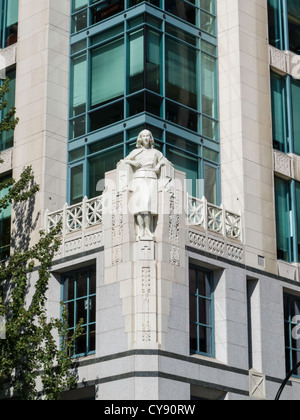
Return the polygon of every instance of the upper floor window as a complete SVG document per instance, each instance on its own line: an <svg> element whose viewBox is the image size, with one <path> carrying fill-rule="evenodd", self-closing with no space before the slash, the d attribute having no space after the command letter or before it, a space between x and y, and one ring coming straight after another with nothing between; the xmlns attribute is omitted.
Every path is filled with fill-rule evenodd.
<svg viewBox="0 0 300 420"><path fill-rule="evenodd" d="M269 43L280 50L289 50L297 54L300 54L300 4L298 0L268 0L269 24Z"/></svg>
<svg viewBox="0 0 300 420"><path fill-rule="evenodd" d="M7 107L0 111L0 122L10 110L10 109L15 107L15 99L16 77L16 68L14 67L6 71L6 75L9 79L9 92L4 95L3 100L7 100ZM13 147L14 139L14 132L12 129L8 131L4 131L0 133L0 151ZM1 80L0 83L4 83Z"/></svg>
<svg viewBox="0 0 300 420"><path fill-rule="evenodd" d="M300 341L298 335L299 331L300 309L300 301L299 297L288 295L284 295L284 312L285 338L286 360L286 369L287 373L294 369L300 361ZM300 367L294 376L300 379Z"/></svg>
<svg viewBox="0 0 300 420"><path fill-rule="evenodd" d="M1 27L1 43L0 48L5 48L17 42L18 30L18 18L19 0L0 0L1 14L1 19L0 23Z"/></svg>
<svg viewBox="0 0 300 420"><path fill-rule="evenodd" d="M11 204L7 208L0 211L0 261L8 258L10 254L11 232ZM5 181L10 178L10 174L9 176L1 177L0 180L0 199L4 197L7 194L8 190L7 188L1 188L1 184Z"/></svg>
<svg viewBox="0 0 300 420"><path fill-rule="evenodd" d="M291 76L283 77L273 73L271 75L271 89L272 111L273 143L274 148L285 153L294 153L300 155L300 122L299 118L300 100L300 82L289 77Z"/></svg>
<svg viewBox="0 0 300 420"><path fill-rule="evenodd" d="M289 181L275 177L275 194L276 216L277 246L277 255L278 259L290 262L296 262L300 261L300 183L293 180Z"/></svg>
<svg viewBox="0 0 300 420"><path fill-rule="evenodd" d="M66 307L68 315L68 324L70 336L74 333L76 327L81 320L82 323L83 334L74 342L73 356L84 356L95 353L96 339L96 271L94 267L90 267L65 274L62 279L63 301Z"/></svg>
<svg viewBox="0 0 300 420"><path fill-rule="evenodd" d="M214 347L214 309L213 286L213 282L212 273L196 266L191 265L189 271L190 293L190 349L191 353L201 354L213 357L215 352Z"/></svg>
<svg viewBox="0 0 300 420"><path fill-rule="evenodd" d="M217 62L215 45L200 39L198 35L191 34L172 25L165 25L162 21L147 14L142 14L128 21L124 29L124 22L90 38L92 49L86 50L86 41L81 41L72 48L71 70L70 139L74 139L132 117L145 113L163 119L214 140L218 140ZM162 35L164 25L166 35Z"/></svg>
<svg viewBox="0 0 300 420"><path fill-rule="evenodd" d="M148 3L169 13L184 21L189 23L212 35L216 35L216 0L97 0L72 0L72 33L77 33L91 26L104 21L110 18L142 3Z"/></svg>

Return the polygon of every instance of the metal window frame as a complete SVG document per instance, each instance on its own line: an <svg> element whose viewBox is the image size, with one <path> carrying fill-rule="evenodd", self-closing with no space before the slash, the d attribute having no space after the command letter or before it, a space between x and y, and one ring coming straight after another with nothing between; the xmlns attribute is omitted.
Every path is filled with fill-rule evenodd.
<svg viewBox="0 0 300 420"><path fill-rule="evenodd" d="M198 273L200 272L204 273L209 276L210 285L211 289L211 294L209 298L201 295L199 293L193 294L189 291L189 295L195 296L197 300L197 322L192 323L197 325L197 350L190 349L190 354L197 354L207 356L213 358L215 357L215 325L214 302L214 279L213 272L200 266L193 264L189 264L189 270L196 270L196 281L198 284ZM210 342L211 351L210 353L206 352L201 352L199 348L200 339L199 336L199 327L210 328L211 330L211 344ZM210 302L210 314L211 324L203 324L199 322L199 299L204 299ZM190 323L191 325L191 318Z"/></svg>
<svg viewBox="0 0 300 420"><path fill-rule="evenodd" d="M75 342L74 343L74 353L72 357L82 357L95 354L97 350L89 351L90 346L89 337L89 332L91 325L96 326L96 305L97 307L96 298L96 292L91 294L90 293L90 275L91 271L96 269L95 266L89 266L63 274L61 280L61 299L64 304L69 303L74 303L74 312L73 325L68 327L68 331L74 331L76 327L77 311L77 307L76 302L84 299L88 301L93 297L95 297L95 322L90 322L90 312L91 311L87 310L87 322L81 326L86 328L86 352L82 353L76 353ZM87 295L79 298L76 296L77 288L77 278L78 274L83 272L87 272L86 283L87 281ZM74 299L64 300L65 281L68 276L75 277L74 282Z"/></svg>
<svg viewBox="0 0 300 420"><path fill-rule="evenodd" d="M284 300L288 298L288 320L286 320L284 315L284 329L286 333L286 327L287 329L288 327L288 335L286 334L285 335L286 338L288 336L289 344L285 342L285 350L287 350L289 354L289 359L285 361L289 363L289 365L290 369L288 371L292 370L295 367L293 363L293 352L298 352L300 355L300 349L293 348L292 343L293 338L292 336L292 332L293 328L297 325L292 322L291 313L291 305L292 301L296 301L300 303L300 298L291 294L287 293L284 293L283 298ZM300 380L300 375L293 375L294 378L299 378Z"/></svg>

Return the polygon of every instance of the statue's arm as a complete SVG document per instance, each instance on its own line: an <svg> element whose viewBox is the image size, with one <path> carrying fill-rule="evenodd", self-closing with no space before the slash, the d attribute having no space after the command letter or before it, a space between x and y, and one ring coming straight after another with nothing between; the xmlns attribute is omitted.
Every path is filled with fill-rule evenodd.
<svg viewBox="0 0 300 420"><path fill-rule="evenodd" d="M163 155L163 154L159 152L159 156L158 154L157 159L156 166L154 167L154 171L157 173L159 173L163 165L164 166L166 163L166 159Z"/></svg>
<svg viewBox="0 0 300 420"><path fill-rule="evenodd" d="M136 161L135 159L137 155L136 150L135 150L131 152L125 159L120 162L122 162L126 163L137 169L141 167L142 166L140 162Z"/></svg>

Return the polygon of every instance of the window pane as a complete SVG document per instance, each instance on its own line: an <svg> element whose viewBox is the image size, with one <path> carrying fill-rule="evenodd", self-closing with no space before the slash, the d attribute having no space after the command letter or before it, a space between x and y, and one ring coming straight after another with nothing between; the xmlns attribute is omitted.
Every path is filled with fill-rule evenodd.
<svg viewBox="0 0 300 420"><path fill-rule="evenodd" d="M169 102L171 101L166 101L166 119L169 121L186 128L195 132L199 132L199 114L196 112L182 106L180 106L175 103ZM211 135L210 131L208 134Z"/></svg>
<svg viewBox="0 0 300 420"><path fill-rule="evenodd" d="M147 72L146 88L160 94L160 63L161 59L160 52L160 43L161 39L161 35L152 30L147 30L147 40L146 63L146 74Z"/></svg>
<svg viewBox="0 0 300 420"><path fill-rule="evenodd" d="M272 73L271 78L271 91L272 113L273 142L274 148L283 152L286 152L286 140L285 117L285 112L286 108L285 101L285 83L284 79Z"/></svg>
<svg viewBox="0 0 300 420"><path fill-rule="evenodd" d="M191 323L190 326L190 351L194 352L198 352L198 329L197 324Z"/></svg>
<svg viewBox="0 0 300 420"><path fill-rule="evenodd" d="M200 0L200 8L203 9L212 14L215 14L215 10L216 0Z"/></svg>
<svg viewBox="0 0 300 420"><path fill-rule="evenodd" d="M10 218L2 219L0 221L0 260L3 260L9 257L10 253L10 249L11 231L11 218L9 217Z"/></svg>
<svg viewBox="0 0 300 420"><path fill-rule="evenodd" d="M140 90L144 87L144 30L139 30L139 31L132 33L129 38L130 50L130 93Z"/></svg>
<svg viewBox="0 0 300 420"><path fill-rule="evenodd" d="M90 326L89 327L89 346L88 351L90 352L94 352L96 347L96 337L95 324L94 324Z"/></svg>
<svg viewBox="0 0 300 420"><path fill-rule="evenodd" d="M215 121L209 118L203 116L202 119L202 132L203 136L216 140L218 139L218 123Z"/></svg>
<svg viewBox="0 0 300 420"><path fill-rule="evenodd" d="M282 37L283 32L281 16L281 8L280 1L276 0L268 0L268 8L269 30L269 44L279 49L283 49L283 35Z"/></svg>
<svg viewBox="0 0 300 420"><path fill-rule="evenodd" d="M87 285L88 273L84 271L77 274L76 283L76 298L87 296Z"/></svg>
<svg viewBox="0 0 300 420"><path fill-rule="evenodd" d="M95 197L99 195L99 191L96 190L97 184L99 181L103 180L106 172L115 169L117 164L123 157L123 147L122 147L103 153L99 156L89 159L89 179L90 191L89 198Z"/></svg>
<svg viewBox="0 0 300 420"><path fill-rule="evenodd" d="M81 202L83 198L83 165L80 165L75 167L71 168L71 205L74 204Z"/></svg>
<svg viewBox="0 0 300 420"><path fill-rule="evenodd" d="M276 215L277 243L277 257L282 260L289 261L291 257L290 253L289 236L289 207L288 209L289 194L288 183L285 181L275 177L275 193Z"/></svg>
<svg viewBox="0 0 300 420"><path fill-rule="evenodd" d="M89 294L91 295L96 293L96 270L94 269L90 269L89 272Z"/></svg>
<svg viewBox="0 0 300 420"><path fill-rule="evenodd" d="M197 272L198 276L198 279L197 284L198 294L202 296L210 298L212 293L211 286L210 275L206 272L199 271Z"/></svg>
<svg viewBox="0 0 300 420"><path fill-rule="evenodd" d="M217 204L217 169L208 165L205 165L204 174L205 194L205 196L208 202L212 204Z"/></svg>
<svg viewBox="0 0 300 420"><path fill-rule="evenodd" d="M118 98L124 94L124 40L122 39L111 42L97 49L92 52L91 89L91 104L92 108L100 105L110 100Z"/></svg>
<svg viewBox="0 0 300 420"><path fill-rule="evenodd" d="M189 4L182 0L165 0L165 10L180 18L194 25L196 25L196 8L190 4Z"/></svg>
<svg viewBox="0 0 300 420"><path fill-rule="evenodd" d="M197 89L197 50L180 42L167 38L166 41L166 96L175 101L183 104L192 108L197 109L198 104Z"/></svg>
<svg viewBox="0 0 300 420"><path fill-rule="evenodd" d="M5 117L10 110L10 109L15 107L15 99L16 77L16 69L14 68L13 70L7 71L6 75L9 79L9 92L4 95L3 100L7 100L9 102L8 103L7 107L2 110L2 117ZM13 147L14 137L14 130L7 131L9 132L3 131L0 135L0 151L3 150Z"/></svg>
<svg viewBox="0 0 300 420"><path fill-rule="evenodd" d="M292 81L291 85L292 95L292 106L293 128L294 150L296 154L300 155L300 120L299 116L300 104L300 83L295 81Z"/></svg>
<svg viewBox="0 0 300 420"><path fill-rule="evenodd" d="M298 242L297 246L298 250L298 261L300 261L300 183L298 182L296 182L296 208L297 226L297 236Z"/></svg>
<svg viewBox="0 0 300 420"><path fill-rule="evenodd" d="M114 103L90 113L90 131L94 131L104 127L115 123L124 119L124 101L122 100Z"/></svg>
<svg viewBox="0 0 300 420"><path fill-rule="evenodd" d="M290 50L297 54L300 54L300 9L299 0L287 0L288 18L289 40L289 50Z"/></svg>
<svg viewBox="0 0 300 420"><path fill-rule="evenodd" d="M72 33L75 33L85 29L87 26L87 10L85 9L82 11L81 11L72 17L72 24L71 29Z"/></svg>
<svg viewBox="0 0 300 420"><path fill-rule="evenodd" d="M75 295L75 277L71 275L70 276L66 276L64 279L64 298L63 296L64 301L68 301L74 299Z"/></svg>
<svg viewBox="0 0 300 420"><path fill-rule="evenodd" d="M213 35L215 35L215 30L216 32L215 25L215 17L212 16L204 12L201 12L200 17L200 26L201 30L202 30L209 33Z"/></svg>
<svg viewBox="0 0 300 420"><path fill-rule="evenodd" d="M172 149L168 147L167 150L167 157L173 164L176 169L182 171L186 173L187 184L187 188L188 192L191 196L196 197L197 195L197 190L198 168L198 159L191 157L180 150Z"/></svg>
<svg viewBox="0 0 300 420"><path fill-rule="evenodd" d="M75 12L80 9L86 6L87 6L88 0L72 0L72 12Z"/></svg>
<svg viewBox="0 0 300 420"><path fill-rule="evenodd" d="M199 301L198 304L198 322L202 324L209 325L211 324L211 303L209 300L201 298L199 298L198 301Z"/></svg>
<svg viewBox="0 0 300 420"><path fill-rule="evenodd" d="M94 296L90 298L89 299L89 308L88 306L89 314L89 322L91 323L96 321L96 297Z"/></svg>
<svg viewBox="0 0 300 420"><path fill-rule="evenodd" d="M83 324L87 324L87 299L80 299L76 301L76 324L78 324L81 320Z"/></svg>
<svg viewBox="0 0 300 420"><path fill-rule="evenodd" d="M2 220L10 217L11 215L11 205L10 203L6 209L0 209L0 220ZM0 199L4 199L7 195L9 191L9 188L2 188L0 191ZM0 178L0 185L4 182L10 179L10 176L7 176Z"/></svg>
<svg viewBox="0 0 300 420"><path fill-rule="evenodd" d="M83 334L78 338L76 339L75 348L75 355L84 354L87 352L87 340L86 327L83 327L82 330L83 330Z"/></svg>
<svg viewBox="0 0 300 420"><path fill-rule="evenodd" d="M213 350L213 307L211 281L210 273L190 266L189 272L190 276L189 280L190 284L190 349L193 352L206 354L212 356Z"/></svg>
<svg viewBox="0 0 300 420"><path fill-rule="evenodd" d="M148 92L142 92L128 99L129 109L129 116L133 116L143 112L147 112L160 117L161 115L161 111L162 101L160 97L153 95Z"/></svg>
<svg viewBox="0 0 300 420"><path fill-rule="evenodd" d="M217 118L217 89L216 66L216 59L206 54L202 54L202 112L207 115L213 118Z"/></svg>
<svg viewBox="0 0 300 420"><path fill-rule="evenodd" d="M199 327L199 348L200 352L208 354L212 354L212 330L211 328L207 328L200 326Z"/></svg>
<svg viewBox="0 0 300 420"><path fill-rule="evenodd" d="M17 42L18 24L18 16L19 0L9 0L6 2L7 6L6 25L5 23L6 30L5 43L4 47L7 47Z"/></svg>
<svg viewBox="0 0 300 420"><path fill-rule="evenodd" d="M107 0L94 7L91 9L92 13L92 24L94 24L109 18L123 11L124 9L124 0Z"/></svg>
<svg viewBox="0 0 300 420"><path fill-rule="evenodd" d="M86 54L82 55L72 59L71 76L71 82L72 86L71 87L72 91L71 104L71 116L75 116L83 113L86 109L86 81L87 73Z"/></svg>

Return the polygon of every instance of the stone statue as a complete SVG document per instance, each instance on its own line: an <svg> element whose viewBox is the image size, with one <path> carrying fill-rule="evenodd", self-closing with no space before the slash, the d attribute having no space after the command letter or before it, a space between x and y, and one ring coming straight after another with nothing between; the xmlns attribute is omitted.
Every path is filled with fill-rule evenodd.
<svg viewBox="0 0 300 420"><path fill-rule="evenodd" d="M154 148L154 139L152 133L148 130L143 130L139 135L137 141L136 149L129 154L122 162L130 166L133 171L133 176L129 188L133 193L133 197L131 211L135 215L138 232L137 237L138 240L143 239L154 240L154 217L158 215L158 181L161 176L162 168L167 165L171 165L168 160L164 157L162 153Z"/></svg>

